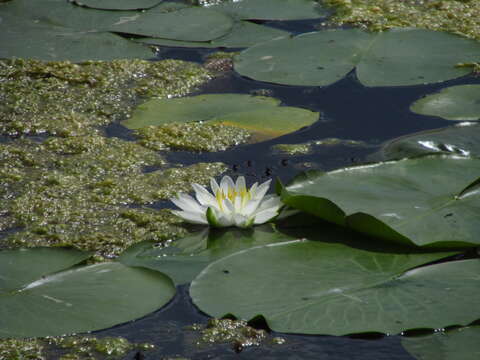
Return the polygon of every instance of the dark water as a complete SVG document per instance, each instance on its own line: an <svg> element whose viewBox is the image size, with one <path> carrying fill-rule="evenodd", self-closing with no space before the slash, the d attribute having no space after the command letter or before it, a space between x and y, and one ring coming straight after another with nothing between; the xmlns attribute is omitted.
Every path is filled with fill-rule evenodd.
<svg viewBox="0 0 480 360"><path fill-rule="evenodd" d="M369 88L359 84L353 70L348 76L333 85L325 87L304 87L286 86L264 83L244 78L233 72L212 81L195 93L249 93L261 89L269 90L272 96L281 100L283 105L307 108L321 113L319 121L308 128L266 142L239 146L223 152L199 154L179 151L165 154L172 163L192 164L201 161L220 161L229 165L231 175L246 175L249 182L278 176L286 183L301 170L311 168L327 170L363 162L386 141L404 135L424 130L450 126L454 122L415 114L408 109L411 103L423 96L449 86L461 84L480 83L480 79L470 76L438 84L402 87L381 87ZM192 359L278 359L284 360L303 359L350 360L410 360L414 359L402 348L399 336L363 337L304 336L298 335L272 334L286 339L285 345L269 345L247 348L237 354L229 344L200 347L195 344L195 333L183 329L193 323L207 323L208 317L197 310L188 296L188 288L183 285L169 305L142 319L96 333L100 336L123 336L134 342L150 342L157 346L156 350L140 354L132 353L125 359L160 359L170 357L186 357ZM271 145L286 143L300 143L332 137L366 142L362 148L343 145L314 147L314 153L294 157L272 153ZM213 50L197 49L164 48L159 52L158 59L173 58L200 62ZM287 24L270 22L272 26L280 27L296 33L314 30L314 22L291 22ZM109 135L129 139L131 132L117 124L106 129ZM155 207L169 207L169 202L159 202Z"/></svg>

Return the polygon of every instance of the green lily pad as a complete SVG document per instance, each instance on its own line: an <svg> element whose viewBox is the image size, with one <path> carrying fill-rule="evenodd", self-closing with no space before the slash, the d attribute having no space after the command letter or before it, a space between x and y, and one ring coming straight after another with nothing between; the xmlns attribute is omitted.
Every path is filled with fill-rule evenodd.
<svg viewBox="0 0 480 360"><path fill-rule="evenodd" d="M21 28L27 24L43 25L47 27L61 27L92 32L106 30L109 25L131 18L135 18L139 16L138 11L110 11L91 9L77 6L65 0L43 0L39 1L21 0L15 0L0 5L0 14L15 16L23 19L22 22L16 24L16 27Z"/></svg>
<svg viewBox="0 0 480 360"><path fill-rule="evenodd" d="M162 274L145 269L132 268L113 262L70 268L86 257L74 249L69 253L63 249L30 249L0 252L0 257L7 262L1 264L2 278L0 290L0 338L54 336L70 333L98 330L141 317L165 305L174 295L175 287L169 278Z"/></svg>
<svg viewBox="0 0 480 360"><path fill-rule="evenodd" d="M47 275L73 266L89 258L91 254L71 248L34 248L32 249L10 250L0 251L0 274L2 274L0 278L0 293L8 292L21 287L25 284Z"/></svg>
<svg viewBox="0 0 480 360"><path fill-rule="evenodd" d="M63 27L37 24L32 20L0 14L0 41L2 45L0 49L0 58L28 58L49 61L59 61L68 60L74 62L80 62L90 60L106 60L138 58L146 59L153 56L152 51L146 46L122 38L114 34L106 33L83 32Z"/></svg>
<svg viewBox="0 0 480 360"><path fill-rule="evenodd" d="M235 70L242 75L262 81L291 85L314 86L325 86L335 82L355 68L358 79L366 86L391 86L412 85L439 82L469 74L470 69L454 67L457 63L477 61L480 54L480 45L477 41L450 34L420 29L395 29L378 33L369 33L354 29L345 30L329 30L304 34L295 37L271 41L248 48L238 55L235 60Z"/></svg>
<svg viewBox="0 0 480 360"><path fill-rule="evenodd" d="M241 94L209 94L190 97L170 99L152 99L142 104L135 109L130 119L124 120L122 124L131 129L138 129L146 126L173 123L181 123L197 121L216 123L234 126L248 130L254 134L257 139L262 140L286 134L297 130L303 127L310 125L318 119L319 113L305 109L285 106L280 106L280 101L271 97L253 96Z"/></svg>
<svg viewBox="0 0 480 360"><path fill-rule="evenodd" d="M424 115L435 116L448 120L459 121L476 121L480 120L480 85L460 85L442 89L440 92L423 97L412 104L410 108L413 112Z"/></svg>
<svg viewBox="0 0 480 360"><path fill-rule="evenodd" d="M408 352L418 360L456 360L460 359L465 360L478 360L480 357L480 326L471 326L443 332L438 332L427 336L407 337L402 337L402 344Z"/></svg>
<svg viewBox="0 0 480 360"><path fill-rule="evenodd" d="M72 0L76 5L83 6L90 8L98 9L113 10L135 10L148 9L154 7L164 0Z"/></svg>
<svg viewBox="0 0 480 360"><path fill-rule="evenodd" d="M272 40L280 37L289 36L288 32L270 27L256 24L246 21L240 21L235 23L231 31L227 35L209 42L190 42L156 38L140 38L135 40L140 42L153 45L179 47L190 47L213 48L222 47L231 48L248 47L263 42Z"/></svg>
<svg viewBox="0 0 480 360"><path fill-rule="evenodd" d="M480 159L438 155L345 168L325 173L312 173L298 177L283 191L282 199L286 204L317 216L325 220L398 244L433 247L454 247L471 246L480 244L478 234L480 230L480 193L479 189Z"/></svg>
<svg viewBox="0 0 480 360"><path fill-rule="evenodd" d="M480 289L480 263L478 259L446 263L416 268L421 265L445 257L448 253L398 254L383 252L374 252L351 248L342 244L305 240L298 240L244 250L210 264L191 284L190 293L195 304L204 312L215 317L231 314L242 319L251 319L259 315L263 316L273 331L292 333L341 335L356 333L375 332L392 334L415 328L438 328L454 324L466 324L480 317L480 311L476 305Z"/></svg>
<svg viewBox="0 0 480 360"><path fill-rule="evenodd" d="M178 240L168 248L156 248L152 242L145 242L137 244L128 249L117 259L125 265L143 267L162 272L171 277L176 285L189 283L210 263L235 252L257 246L289 240L290 236L274 231L270 225L265 225L246 230L236 229L202 231Z"/></svg>
<svg viewBox="0 0 480 360"><path fill-rule="evenodd" d="M389 142L382 148L379 155L385 160L396 159L434 153L454 154L455 155L480 157L480 125L465 125L461 126L454 126L442 129L422 132L415 134L402 137Z"/></svg>
<svg viewBox="0 0 480 360"><path fill-rule="evenodd" d="M233 23L231 18L219 12L199 7L193 7L165 13L157 12L146 12L134 17L127 18L114 24L109 27L109 31L152 37L156 37L184 41L209 41L224 36L231 30Z"/></svg>
<svg viewBox="0 0 480 360"><path fill-rule="evenodd" d="M207 0L208 7L215 10L223 12L236 18L244 19L267 20L293 20L319 18L328 14L316 1L310 0L242 0L240 1L224 1L220 2L216 1L211 5Z"/></svg>

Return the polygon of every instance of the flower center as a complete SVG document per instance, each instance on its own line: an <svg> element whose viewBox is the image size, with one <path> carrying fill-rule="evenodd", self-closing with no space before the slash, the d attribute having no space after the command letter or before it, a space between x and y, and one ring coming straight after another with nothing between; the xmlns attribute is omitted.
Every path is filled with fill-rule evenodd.
<svg viewBox="0 0 480 360"><path fill-rule="evenodd" d="M215 194L216 199L220 209L224 212L223 201L228 198L234 205L236 197L240 197L240 207L243 208L248 201L252 198L250 191L244 188L237 192L235 188L229 186L226 194L222 189L218 189Z"/></svg>

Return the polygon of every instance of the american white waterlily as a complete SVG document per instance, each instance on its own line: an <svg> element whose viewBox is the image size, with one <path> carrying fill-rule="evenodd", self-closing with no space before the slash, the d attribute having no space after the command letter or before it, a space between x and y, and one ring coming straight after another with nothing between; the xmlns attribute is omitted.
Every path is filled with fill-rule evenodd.
<svg viewBox="0 0 480 360"><path fill-rule="evenodd" d="M236 183L228 176L224 176L219 185L212 177L210 182L212 194L204 187L198 184L192 184L195 194L196 200L191 196L187 194L181 194L170 200L182 210L171 211L190 223L205 224L216 227L222 227L235 226L244 228L257 224L261 224L266 222L277 216L282 204L279 197L275 195L265 195L269 188L271 180L266 181L259 186L257 182L247 189L244 176L238 177Z"/></svg>

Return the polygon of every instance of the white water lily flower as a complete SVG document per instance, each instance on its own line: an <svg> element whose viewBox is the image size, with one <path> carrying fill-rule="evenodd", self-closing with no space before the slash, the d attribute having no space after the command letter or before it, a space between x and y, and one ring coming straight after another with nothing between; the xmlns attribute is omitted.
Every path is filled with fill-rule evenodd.
<svg viewBox="0 0 480 360"><path fill-rule="evenodd" d="M279 197L275 195L265 195L269 188L271 180L266 181L260 185L257 183L253 184L250 189L247 189L244 176L238 177L236 183L228 176L224 176L219 185L212 177L210 183L213 194L209 192L206 188L198 184L192 184L195 194L196 200L191 196L187 194L181 194L170 200L177 206L183 210L173 210L172 212L190 223L203 224L208 224L215 227L222 227L235 226L244 228L249 227L255 224L261 224L266 222L277 216L282 204Z"/></svg>

